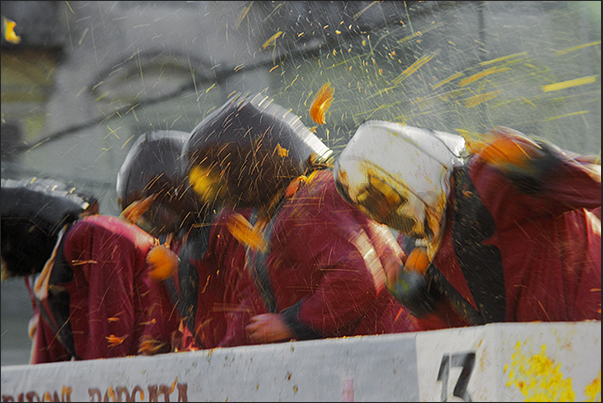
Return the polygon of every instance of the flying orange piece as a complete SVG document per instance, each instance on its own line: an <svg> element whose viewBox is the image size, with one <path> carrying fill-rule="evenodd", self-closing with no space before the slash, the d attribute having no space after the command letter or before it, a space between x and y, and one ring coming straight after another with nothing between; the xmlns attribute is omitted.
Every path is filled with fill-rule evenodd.
<svg viewBox="0 0 603 403"><path fill-rule="evenodd" d="M310 108L310 115L313 121L319 124L326 124L325 116L326 112L329 108L333 100L333 95L334 91L330 83L327 83L322 86L317 93L314 99Z"/></svg>
<svg viewBox="0 0 603 403"><path fill-rule="evenodd" d="M122 337L116 336L113 334L109 335L111 336L106 336L107 342L108 340L109 345L113 347L123 343L123 341L129 336L127 335L126 335Z"/></svg>
<svg viewBox="0 0 603 403"><path fill-rule="evenodd" d="M529 139L510 129L500 127L492 130L491 133L492 140L481 150L480 154L482 158L492 165L504 170L528 170L531 168L530 163L531 159L542 156L542 152L539 146Z"/></svg>
<svg viewBox="0 0 603 403"><path fill-rule="evenodd" d="M426 249L422 247L418 247L413 249L408 258L404 266L410 271L414 271L424 275L430 263L427 253Z"/></svg>
<svg viewBox="0 0 603 403"><path fill-rule="evenodd" d="M148 275L155 281L161 281L169 278L178 270L178 256L170 249L165 245L157 245L148 253L146 258L147 262L152 268Z"/></svg>
<svg viewBox="0 0 603 403"><path fill-rule="evenodd" d="M236 213L228 217L227 227L232 236L243 244L246 245L255 250L266 251L268 246L263 237L261 229L261 225L252 226L246 218L238 213Z"/></svg>
<svg viewBox="0 0 603 403"><path fill-rule="evenodd" d="M156 196L152 195L144 199L138 200L133 202L122 211L120 217L126 221L132 224L136 224L138 220L151 206Z"/></svg>
<svg viewBox="0 0 603 403"><path fill-rule="evenodd" d="M3 16L2 17L2 33L6 41L11 43L16 44L20 43L21 39L14 31L16 24L15 22Z"/></svg>

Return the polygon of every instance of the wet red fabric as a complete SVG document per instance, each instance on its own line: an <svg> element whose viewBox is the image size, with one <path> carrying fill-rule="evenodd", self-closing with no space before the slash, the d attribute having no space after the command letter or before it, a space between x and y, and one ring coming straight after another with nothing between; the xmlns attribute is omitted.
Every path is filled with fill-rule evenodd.
<svg viewBox="0 0 603 403"><path fill-rule="evenodd" d="M252 210L234 210L230 208L224 208L213 223L208 250L204 258L205 264L221 273L223 280L223 294L221 304L215 308L223 313L226 325L223 336L216 346L221 347L228 347L251 344L246 335L245 326L250 323L250 318L254 315L267 312L261 296L247 270L245 259L246 255L245 246L237 241L230 233L227 227L228 218L234 214L241 214L248 219Z"/></svg>
<svg viewBox="0 0 603 403"><path fill-rule="evenodd" d="M302 328L308 329L319 337L333 337L392 333L418 330L415 318L391 296L385 287L383 267L384 260L399 253L399 247L388 229L368 219L358 210L343 199L336 190L332 171L326 170L317 174L311 182L303 185L292 198L287 200L278 213L270 239L271 251L266 261L270 282L279 312L296 307L294 320ZM232 210L224 210L216 222L217 256L221 256L220 264L226 267L226 279L230 322L226 345L249 344L244 332L244 327L253 315L266 312L262 299L245 265L245 249L228 233L225 224ZM243 211L244 217L249 217L249 211Z"/></svg>
<svg viewBox="0 0 603 403"><path fill-rule="evenodd" d="M146 262L146 255L155 242L154 238L139 228L115 217L98 215L83 218L76 222L65 236L64 255L73 272L73 280L59 285L69 293L69 316L77 358L82 360L168 352L181 343L180 320L162 283L151 280L148 276L149 267ZM45 320L40 320L34 342L33 363L60 361L69 358L56 342Z"/></svg>
<svg viewBox="0 0 603 403"><path fill-rule="evenodd" d="M564 157L544 175L541 188L534 194L525 194L506 176L477 157L470 160L470 177L484 206L494 219L496 231L482 245L494 246L499 251L502 262L506 303L506 322L539 321L566 321L601 320L601 240L600 225L601 187L600 178L579 160ZM474 296L459 265L457 254L458 248L471 248L472 244L454 245L452 233L454 225L452 207L447 209L446 232L439 250L433 262L455 289L476 308ZM436 328L467 325L449 306L440 306L436 312L421 319L422 325L427 328ZM453 206L455 201L453 195L448 206Z"/></svg>
<svg viewBox="0 0 603 403"><path fill-rule="evenodd" d="M215 348L223 338L226 331L226 324L224 314L224 300L225 288L223 275L224 271L217 268L214 254L207 253L200 259L188 257L188 263L194 266L198 274L198 293L197 304L195 314L195 322L194 329L189 329L196 342L195 344L187 349L211 348ZM174 242L171 249L175 252L178 253L186 239L182 239ZM172 278L176 287L180 288L178 273L175 273Z"/></svg>

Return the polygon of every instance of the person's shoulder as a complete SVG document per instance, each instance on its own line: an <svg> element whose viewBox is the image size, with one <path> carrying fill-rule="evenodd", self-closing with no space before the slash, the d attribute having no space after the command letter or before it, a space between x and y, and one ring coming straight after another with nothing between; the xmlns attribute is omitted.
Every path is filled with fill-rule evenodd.
<svg viewBox="0 0 603 403"><path fill-rule="evenodd" d="M327 169L314 172L310 175L308 177L305 183L296 196L309 199L304 201L307 202L320 204L336 202L337 197L339 197L332 170Z"/></svg>
<svg viewBox="0 0 603 403"><path fill-rule="evenodd" d="M92 215L81 218L77 221L70 232L72 235L79 234L80 236L90 234L93 232L95 236L108 236L114 238L121 238L128 239L134 243L143 242L154 243L154 238L149 234L137 226L129 223L120 218L108 215Z"/></svg>
<svg viewBox="0 0 603 403"><path fill-rule="evenodd" d="M340 194L337 189L332 170L322 170L317 172L309 178L309 182L304 187L305 189L296 196L297 201L295 207L299 209L304 210L316 219L321 220L326 225L349 225L352 221L357 223L363 220L363 216L356 207L347 202Z"/></svg>

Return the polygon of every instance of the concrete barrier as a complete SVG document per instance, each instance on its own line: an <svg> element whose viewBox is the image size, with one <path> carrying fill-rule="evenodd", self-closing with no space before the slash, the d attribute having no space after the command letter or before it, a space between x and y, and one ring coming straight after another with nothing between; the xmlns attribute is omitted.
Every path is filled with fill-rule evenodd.
<svg viewBox="0 0 603 403"><path fill-rule="evenodd" d="M219 349L145 357L135 357L36 365L2 367L2 401L339 401L601 401L601 321L573 323L526 323L492 324L476 327L414 333L332 339Z"/></svg>

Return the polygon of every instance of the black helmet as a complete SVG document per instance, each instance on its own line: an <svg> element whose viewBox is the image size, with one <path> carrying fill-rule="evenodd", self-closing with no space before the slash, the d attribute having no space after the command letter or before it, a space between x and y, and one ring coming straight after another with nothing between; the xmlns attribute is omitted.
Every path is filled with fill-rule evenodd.
<svg viewBox="0 0 603 403"><path fill-rule="evenodd" d="M261 95L234 97L199 123L192 132L183 150L188 178L193 188L202 200L209 203L224 204L243 207L262 206L266 205L295 178L306 173L308 169L331 162L332 151L300 121L299 117Z"/></svg>
<svg viewBox="0 0 603 403"><path fill-rule="evenodd" d="M84 211L98 213L98 202L95 197L80 191L76 191L75 187L50 179L33 179L17 180L7 179L1 179L1 250L3 263L2 278L17 276L24 276L41 271L45 263L50 257L58 238L59 231L67 224L76 221Z"/></svg>
<svg viewBox="0 0 603 403"><path fill-rule="evenodd" d="M142 134L131 147L117 176L117 190L118 202L122 210L134 202L150 196L156 197L149 210L142 215L142 220L137 223L148 232L155 236L162 234L178 232L179 230L197 222L202 222L205 216L202 204L192 192L183 178L182 167L180 160L183 146L189 134L184 132L176 131L159 131Z"/></svg>

